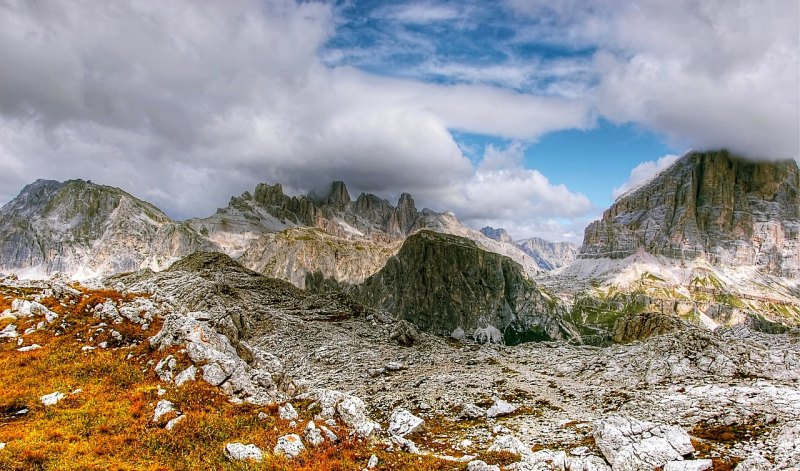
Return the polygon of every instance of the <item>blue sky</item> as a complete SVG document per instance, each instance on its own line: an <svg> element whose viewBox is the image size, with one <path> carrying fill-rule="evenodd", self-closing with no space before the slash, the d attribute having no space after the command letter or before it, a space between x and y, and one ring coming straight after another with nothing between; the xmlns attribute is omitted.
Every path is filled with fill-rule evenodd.
<svg viewBox="0 0 800 471"><path fill-rule="evenodd" d="M504 227L516 238L534 236L580 243L585 226L600 215L616 195L652 175L688 149L727 148L750 159L800 159L800 3L782 0L557 0L429 0L324 2L289 0L87 2L80 0L0 3L0 202L8 201L32 180L82 178L117 186L159 206L176 219L206 216L260 182L279 182L292 194L323 190L333 180L345 180L352 195L369 191L394 202L403 191L413 194L419 207L453 211L466 225Z"/></svg>

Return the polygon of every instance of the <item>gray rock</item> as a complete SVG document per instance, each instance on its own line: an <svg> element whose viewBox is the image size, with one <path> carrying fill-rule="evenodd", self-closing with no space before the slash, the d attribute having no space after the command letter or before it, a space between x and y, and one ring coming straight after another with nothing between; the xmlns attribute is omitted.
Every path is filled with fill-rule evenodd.
<svg viewBox="0 0 800 471"><path fill-rule="evenodd" d="M701 459L697 460L670 461L663 467L664 471L704 471L712 469L713 464L711 459Z"/></svg>
<svg viewBox="0 0 800 471"><path fill-rule="evenodd" d="M180 387L187 382L195 380L197 372L197 368L193 365L191 365L181 372L174 378L174 382L177 387Z"/></svg>
<svg viewBox="0 0 800 471"><path fill-rule="evenodd" d="M172 355L168 355L168 356L159 361L156 366L154 370L161 380L165 382L171 382L173 379L173 371L177 364L176 360Z"/></svg>
<svg viewBox="0 0 800 471"><path fill-rule="evenodd" d="M593 435L596 443L614 470L634 471L639 469L661 467L671 461L678 460L694 451L689 435L683 430L678 427L639 421L631 418L619 416L612 416L595 421L593 425Z"/></svg>
<svg viewBox="0 0 800 471"><path fill-rule="evenodd" d="M279 417L284 420L291 421L297 420L299 416L298 412L296 410L292 405L292 404L287 402L279 407Z"/></svg>
<svg viewBox="0 0 800 471"><path fill-rule="evenodd" d="M224 451L226 458L232 461L250 460L259 462L263 460L262 450L253 444L244 444L236 442L237 443L230 443L226 444Z"/></svg>
<svg viewBox="0 0 800 471"><path fill-rule="evenodd" d="M611 471L612 469L603 458L591 455L589 456L585 456L569 459L569 471Z"/></svg>
<svg viewBox="0 0 800 471"><path fill-rule="evenodd" d="M179 415L179 416L172 419L167 422L164 428L169 431L171 431L178 424L183 421L186 417L185 415Z"/></svg>
<svg viewBox="0 0 800 471"><path fill-rule="evenodd" d="M305 446L299 436L295 434L290 434L279 437L276 445L274 448L273 453L286 456L290 458L296 457L306 450Z"/></svg>
<svg viewBox="0 0 800 471"><path fill-rule="evenodd" d="M494 403L486 412L486 417L493 418L506 415L514 413L517 409L517 407L510 403L504 400L497 398Z"/></svg>
<svg viewBox="0 0 800 471"><path fill-rule="evenodd" d="M373 454L370 458L367 465L367 468L370 469L376 468L379 462L379 461L377 456Z"/></svg>
<svg viewBox="0 0 800 471"><path fill-rule="evenodd" d="M533 453L529 447L528 447L518 439L512 435L500 435L495 438L491 446L489 447L488 451L493 452L506 452L511 453L520 457L527 461L528 461L533 457Z"/></svg>
<svg viewBox="0 0 800 471"><path fill-rule="evenodd" d="M390 418L388 432L390 435L403 437L416 431L423 427L425 421L405 409L395 409Z"/></svg>
<svg viewBox="0 0 800 471"><path fill-rule="evenodd" d="M413 323L405 320L400 320L393 325L390 335L390 339L395 341L402 346L412 346L419 336L419 334Z"/></svg>
<svg viewBox="0 0 800 471"><path fill-rule="evenodd" d="M322 411L320 415L323 420L332 419L336 417L340 418L357 437L365 438L380 430L380 426L369 418L366 412L366 406L362 400L354 396L336 391L321 389L300 397L306 397L315 399L321 407Z"/></svg>
<svg viewBox="0 0 800 471"><path fill-rule="evenodd" d="M52 406L56 404L64 398L65 394L58 392L54 392L49 394L41 396L40 399L41 403L45 406Z"/></svg>
<svg viewBox="0 0 800 471"><path fill-rule="evenodd" d="M778 445L775 455L775 464L778 469L796 468L800 468L800 423L790 423L783 426L778 435L777 440Z"/></svg>
<svg viewBox="0 0 800 471"><path fill-rule="evenodd" d="M467 465L467 471L500 471L500 467L496 465L489 465L485 462L480 460L472 460Z"/></svg>
<svg viewBox="0 0 800 471"><path fill-rule="evenodd" d="M157 404L154 411L153 422L158 422L162 417L175 411L174 405L171 401L165 400L160 400Z"/></svg>
<svg viewBox="0 0 800 471"><path fill-rule="evenodd" d="M309 421L305 429L305 441L312 447L316 447L322 444L325 440L320 430L313 421Z"/></svg>
<svg viewBox="0 0 800 471"><path fill-rule="evenodd" d="M772 465L769 461L759 454L753 454L743 461L736 466L735 471L772 471Z"/></svg>

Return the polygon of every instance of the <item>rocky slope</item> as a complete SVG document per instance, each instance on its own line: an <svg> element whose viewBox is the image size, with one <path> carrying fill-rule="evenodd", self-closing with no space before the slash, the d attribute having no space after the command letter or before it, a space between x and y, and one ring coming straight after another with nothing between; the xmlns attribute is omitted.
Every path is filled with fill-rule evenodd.
<svg viewBox="0 0 800 471"><path fill-rule="evenodd" d="M408 331L406 323L364 307L345 296L315 296L246 269L222 254L200 254L189 257L158 273L146 270L107 279L103 290L84 294L58 280L31 282L0 278L0 354L3 378L17 376L6 384L24 383L24 393L3 387L0 464L13 469L12 463L65 463L69 450L78 449L80 464L110 457L92 444L116 442L116 450L143 447L126 459L139 464L169 463L173 467L237 467L225 461L256 455L262 462L242 464L252 470L313 466L342 453L354 462L331 467L359 469L375 462L387 469L567 469L571 470L666 469L789 469L800 465L800 345L796 334L765 335L742 327L711 332L686 325L671 330L659 325L621 329L632 334L654 334L640 341L603 348L548 342L509 346L461 341ZM99 369L130 382L131 387L112 389L120 398L108 401L104 375L85 374ZM58 379L41 386L28 375L55 364ZM239 407L216 396L216 389L247 403ZM78 420L94 407L103 421ZM76 422L76 431L52 432L66 421ZM116 414L105 413L116 401L126 405ZM54 387L74 393L53 398ZM395 335L400 329L410 335L412 343ZM35 455L36 446L47 450L48 456ZM41 396L55 405L38 405ZM133 431L126 439L117 435L124 430ZM357 456L346 454L356 446Z"/></svg>
<svg viewBox="0 0 800 471"><path fill-rule="evenodd" d="M65 182L38 180L24 188L16 198L0 209L0 272L13 272L33 276L43 276L60 271L74 278L85 278L103 274L135 270L144 267L156 269L165 267L178 258L198 250L215 250L215 246L189 227L173 221L153 205L140 200L119 189L76 179Z"/></svg>
<svg viewBox="0 0 800 471"><path fill-rule="evenodd" d="M759 271L790 278L800 277L800 172L795 161L777 162L750 162L720 151L687 154L645 184L619 197L611 207L605 211L601 220L591 224L586 230L580 256L622 258L632 255L641 248L652 254L687 260L704 259L715 265L732 266L756 266Z"/></svg>
<svg viewBox="0 0 800 471"><path fill-rule="evenodd" d="M487 341L514 343L527 340L577 339L575 328L561 320L562 309L559 302L537 287L518 264L508 258L479 248L473 241L460 237L425 230L408 237L397 255L391 258L381 270L355 289L356 296L367 304L384 309L401 318L412 322L425 331L462 338L467 337Z"/></svg>
<svg viewBox="0 0 800 471"><path fill-rule="evenodd" d="M577 258L578 248L574 244L566 242L552 242L539 238L535 237L514 242L505 229L486 226L480 230L481 233L494 240L515 245L526 254L533 258L533 260L541 270L549 271L569 264Z"/></svg>

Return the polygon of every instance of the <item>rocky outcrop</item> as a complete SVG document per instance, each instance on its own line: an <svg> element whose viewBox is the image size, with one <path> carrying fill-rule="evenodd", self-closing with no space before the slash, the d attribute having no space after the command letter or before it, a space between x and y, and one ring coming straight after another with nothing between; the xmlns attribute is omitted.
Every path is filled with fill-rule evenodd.
<svg viewBox="0 0 800 471"><path fill-rule="evenodd" d="M677 317L658 313L642 313L623 316L616 321L612 329L613 339L615 343L629 343L643 340L647 338L668 333L673 331L690 328L690 326Z"/></svg>
<svg viewBox="0 0 800 471"><path fill-rule="evenodd" d="M601 218L587 227L580 257L625 258L641 248L652 254L681 259L704 259L715 265L735 266L753 266L765 273L794 278L800 277L800 174L796 161L774 162L751 162L731 155L725 151L687 154L645 184L619 197Z"/></svg>
<svg viewBox="0 0 800 471"><path fill-rule="evenodd" d="M473 241L460 237L423 230L408 238L396 256L392 257L382 269L354 290L357 297L369 305L385 309L401 318L412 322L425 331L447 336L459 329L471 338L512 343L529 340L571 339L578 338L573 327L561 319L562 309L558 301L540 290L525 274L520 266L510 259L481 249Z"/></svg>
<svg viewBox="0 0 800 471"><path fill-rule="evenodd" d="M19 196L0 209L0 272L17 273L32 276L46 276L60 271L74 278L85 278L136 270L141 268L162 269L177 259L198 250L216 250L215 246L189 227L173 221L153 205L135 198L122 190L81 180L63 182L38 180L23 189Z"/></svg>

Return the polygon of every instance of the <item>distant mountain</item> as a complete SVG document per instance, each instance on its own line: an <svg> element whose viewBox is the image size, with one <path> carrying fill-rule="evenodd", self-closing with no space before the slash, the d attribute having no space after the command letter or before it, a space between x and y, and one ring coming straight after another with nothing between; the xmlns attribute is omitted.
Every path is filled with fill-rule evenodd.
<svg viewBox="0 0 800 471"><path fill-rule="evenodd" d="M280 184L258 184L253 193L247 192L231 199L229 205L207 218L187 221L190 226L220 246L228 255L239 258L244 265L267 275L288 280L300 287L314 288L327 285L326 279L335 284L357 284L378 271L397 250L407 236L421 229L429 229L470 238L482 248L508 256L523 266L526 273L532 277L538 270L536 263L513 243L498 242L462 225L451 212L438 213L429 209L418 210L411 195L403 192L396 206L374 195L362 193L353 201L345 184L335 180L326 195L287 196Z"/></svg>
<svg viewBox="0 0 800 471"><path fill-rule="evenodd" d="M531 257L538 267L542 270L549 271L567 265L576 259L578 252L578 247L574 244L566 242L552 242L536 237L518 241L514 241L505 229L486 226L479 231L491 239L514 245Z"/></svg>
<svg viewBox="0 0 800 471"><path fill-rule="evenodd" d="M119 189L80 180L60 181L38 180L24 188L18 196L0 209L0 272L11 272L29 276L46 276L59 271L77 279L144 268L161 269L180 258L198 250L218 250L218 247L186 225L173 221L153 205L138 199Z"/></svg>

